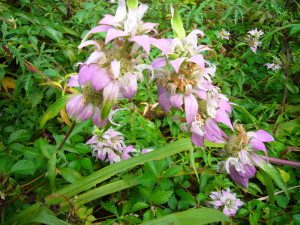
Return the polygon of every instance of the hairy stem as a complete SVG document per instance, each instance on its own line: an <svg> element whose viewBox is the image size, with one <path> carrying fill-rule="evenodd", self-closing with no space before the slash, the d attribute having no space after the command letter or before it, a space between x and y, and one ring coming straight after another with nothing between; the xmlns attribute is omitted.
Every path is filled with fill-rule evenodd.
<svg viewBox="0 0 300 225"><path fill-rule="evenodd" d="M281 165L286 165L296 167L300 167L300 162L291 161L287 160L279 159L266 156L262 156L264 159L270 162Z"/></svg>

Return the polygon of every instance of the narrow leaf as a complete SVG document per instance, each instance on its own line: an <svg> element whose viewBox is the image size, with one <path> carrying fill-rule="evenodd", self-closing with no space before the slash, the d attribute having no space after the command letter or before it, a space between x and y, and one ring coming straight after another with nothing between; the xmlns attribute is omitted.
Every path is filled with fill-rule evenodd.
<svg viewBox="0 0 300 225"><path fill-rule="evenodd" d="M129 9L137 9L138 7L138 0L127 0L127 5Z"/></svg>
<svg viewBox="0 0 300 225"><path fill-rule="evenodd" d="M186 36L185 29L184 29L182 21L179 13L178 10L174 10L172 6L171 9L171 16L172 14L171 24L174 32L176 36L177 37L181 39L184 39Z"/></svg>
<svg viewBox="0 0 300 225"><path fill-rule="evenodd" d="M158 160L178 153L183 151L188 150L192 147L191 143L189 139L182 139L175 142L168 144L161 148L140 156L134 157L130 159L114 164L108 166L88 176L77 181L70 185L65 187L54 193L46 198L46 203L57 204L65 200L62 196L68 197L72 197L77 194L91 188L100 183L106 180L122 171L130 169L136 166L152 160Z"/></svg>
<svg viewBox="0 0 300 225"><path fill-rule="evenodd" d="M40 128L41 128L45 125L47 121L55 117L66 104L70 96L71 95L65 95L59 99L47 109L47 110L44 114L41 120L40 124Z"/></svg>
<svg viewBox="0 0 300 225"><path fill-rule="evenodd" d="M156 224L163 225L188 225L195 224L199 225L212 223L217 222L230 222L230 219L220 211L213 209L205 208L202 208L198 209L191 209L184 211L171 214L143 223L141 224L144 225L158 225Z"/></svg>

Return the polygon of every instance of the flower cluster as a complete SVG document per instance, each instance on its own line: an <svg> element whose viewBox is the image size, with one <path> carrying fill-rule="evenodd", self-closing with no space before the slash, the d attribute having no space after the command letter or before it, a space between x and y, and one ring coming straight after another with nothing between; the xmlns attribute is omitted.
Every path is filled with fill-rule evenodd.
<svg viewBox="0 0 300 225"><path fill-rule="evenodd" d="M90 30L86 35L79 46L80 49L91 45L95 48L86 61L82 63L77 77L71 77L79 82L74 86L81 86L82 94L71 98L67 105L67 111L70 116L75 118L80 121L92 118L95 125L99 126L103 125L102 120L107 119L111 109L119 97L130 99L136 94L138 87L137 81L143 78L143 71L151 67L142 62L146 56L144 52L149 53L150 49L150 36L146 35L151 31L155 31L156 24L152 23L142 23L142 18L147 9L147 5L141 5L137 8L127 10L125 0L120 0L118 8L115 16L107 15L100 21L98 26ZM87 40L91 35L100 32L106 32L106 38L104 44L99 44L99 41L91 40ZM85 111L81 113L83 107ZM141 47L144 51L140 51ZM99 123L99 116L101 120Z"/></svg>
<svg viewBox="0 0 300 225"><path fill-rule="evenodd" d="M97 158L103 161L109 161L111 164L123 160L131 158L131 154L133 153L135 149L132 145L126 146L124 142L124 136L119 132L111 128L108 129L108 130L101 135L97 134L95 134L92 138L88 140L86 144L87 144L91 147L93 151L93 155Z"/></svg>
<svg viewBox="0 0 300 225"><path fill-rule="evenodd" d="M229 40L230 38L230 32L227 31L223 29L218 33L218 38L222 39L223 40Z"/></svg>
<svg viewBox="0 0 300 225"><path fill-rule="evenodd" d="M152 63L158 83L158 94L159 102L163 109L167 112L172 108L182 109L184 107L186 118L186 123L182 127L190 132L194 144L198 146L203 146L204 139L220 143L225 141L224 138L225 133L218 127L217 123L220 122L231 128L233 128L228 115L231 113L231 106L227 97L220 93L220 89L212 84L212 79L216 70L215 66L203 58L202 52L210 49L208 46L198 45L198 36L204 37L204 33L199 30L194 30L184 38L164 39L158 41L164 44L157 45L162 51L163 57L159 58Z"/></svg>
<svg viewBox="0 0 300 225"><path fill-rule="evenodd" d="M199 44L197 40L205 35L203 31L196 29L186 36L179 14L171 8L172 18L171 22L175 35L174 39L158 39L150 36L149 32L157 32L154 27L158 24L141 21L143 16L147 10L147 6L143 4L130 7L126 7L125 0L119 0L119 5L115 15L105 15L98 26L90 30L83 39L79 47L81 49L91 45L94 51L90 55L80 66L79 73L70 78L68 85L74 92L67 103L66 108L68 115L78 121L91 119L97 127L102 127L111 121L112 109L116 103L118 98L126 98L131 100L137 92L139 80L143 79L145 69L149 71L156 82L158 89L158 100L160 105L165 112L175 109L185 111L185 121L181 125L182 130L190 133L192 142L199 147L204 146L205 140L217 143L224 143L227 159L223 162L224 168L234 181L244 187L248 186L249 180L256 174L256 166L261 167L270 161L299 167L299 163L276 159L259 155L258 150L266 154L267 150L264 143L274 141L273 137L265 131L246 132L240 124L234 128L230 119L232 108L229 100L212 81L216 71L216 67L206 59L206 52L211 50L208 46ZM113 163L131 157L135 151L133 146L126 146L122 134L111 128L101 135L97 132L87 143L93 150L94 155L99 159ZM248 32L247 38L252 51L256 53L257 47L261 45L260 39L264 32L255 29ZM161 55L150 64L145 64L152 45L161 51ZM97 40L89 40L90 36L99 32L106 32L106 37L104 42ZM229 136L220 128L220 122L237 133ZM229 39L230 33L223 30L218 34L221 39ZM265 66L274 70L281 67L272 63ZM153 149L144 149L140 153L147 153ZM233 198L229 191L222 193Z"/></svg>
<svg viewBox="0 0 300 225"><path fill-rule="evenodd" d="M230 136L226 145L226 152L230 157L225 161L224 165L227 172L234 181L244 187L248 187L249 179L255 176L256 170L255 166L261 167L265 160L256 151L262 151L266 154L268 152L264 143L274 141L273 137L270 134L263 130L259 130L255 132L246 132L242 125L237 125L238 134Z"/></svg>
<svg viewBox="0 0 300 225"><path fill-rule="evenodd" d="M273 62L274 63L266 63L265 66L269 69L275 71L282 69L281 68L281 64Z"/></svg>
<svg viewBox="0 0 300 225"><path fill-rule="evenodd" d="M248 45L249 45L251 50L255 53L257 50L257 49L261 44L260 37L261 39L261 37L264 33L263 31L259 30L257 30L257 27L256 29L248 31L248 36L246 38L247 43L248 41Z"/></svg>
<svg viewBox="0 0 300 225"><path fill-rule="evenodd" d="M217 209L221 208L224 214L225 214L228 216L234 216L238 210L238 208L244 204L241 200L236 197L236 194L231 192L229 188L228 189L216 192L211 192L210 196L212 200L212 201L208 202L216 209Z"/></svg>

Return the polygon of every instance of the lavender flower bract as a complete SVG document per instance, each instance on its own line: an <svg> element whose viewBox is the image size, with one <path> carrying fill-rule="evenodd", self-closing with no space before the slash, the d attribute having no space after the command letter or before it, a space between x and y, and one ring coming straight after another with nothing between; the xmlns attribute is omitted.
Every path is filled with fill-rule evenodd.
<svg viewBox="0 0 300 225"><path fill-rule="evenodd" d="M216 209L217 209L221 208L224 214L230 217L230 216L234 216L238 210L239 207L245 204L237 198L235 193L232 193L228 187L228 189L216 192L211 192L210 196L212 200L212 201L208 202Z"/></svg>

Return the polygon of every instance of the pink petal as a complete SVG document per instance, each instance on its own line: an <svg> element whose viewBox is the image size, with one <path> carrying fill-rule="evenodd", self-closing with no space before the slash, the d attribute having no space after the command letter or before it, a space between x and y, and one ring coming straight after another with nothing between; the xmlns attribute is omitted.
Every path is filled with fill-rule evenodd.
<svg viewBox="0 0 300 225"><path fill-rule="evenodd" d="M196 64L201 68L205 68L205 64L204 59L202 55L198 54L199 55L195 55L187 60L187 61L192 62Z"/></svg>
<svg viewBox="0 0 300 225"><path fill-rule="evenodd" d="M92 74L92 84L95 90L97 91L101 90L108 85L108 84L111 80L108 73L105 69L101 68L98 67L96 71Z"/></svg>
<svg viewBox="0 0 300 225"><path fill-rule="evenodd" d="M70 87L79 87L78 79L78 75L79 74L75 75L71 77L70 77L69 81L67 85Z"/></svg>
<svg viewBox="0 0 300 225"><path fill-rule="evenodd" d="M68 101L66 105L66 110L69 116L72 117L76 116L83 110L84 106L84 99L82 94L78 94L80 95L75 95L71 97Z"/></svg>
<svg viewBox="0 0 300 225"><path fill-rule="evenodd" d="M186 58L184 57L183 57L170 61L170 63L173 67L176 72L177 73L178 73L181 65L184 61Z"/></svg>
<svg viewBox="0 0 300 225"><path fill-rule="evenodd" d="M204 137L196 134L194 133L191 134L191 139L192 143L196 145L196 146L203 147L204 145Z"/></svg>
<svg viewBox="0 0 300 225"><path fill-rule="evenodd" d="M173 106L180 109L183 103L183 95L181 94L176 94L171 96L170 97L170 101L172 105Z"/></svg>
<svg viewBox="0 0 300 225"><path fill-rule="evenodd" d="M196 91L197 96L202 99L206 100L207 99L207 95L206 91L199 89Z"/></svg>
<svg viewBox="0 0 300 225"><path fill-rule="evenodd" d="M163 58L158 58L154 60L151 64L151 66L155 69L163 67L166 65L166 58L162 57Z"/></svg>
<svg viewBox="0 0 300 225"><path fill-rule="evenodd" d="M99 51L101 48L101 47L98 42L91 40L87 40L89 41L83 41L78 47L78 49L80 49L90 45L94 45Z"/></svg>
<svg viewBox="0 0 300 225"><path fill-rule="evenodd" d="M168 112L170 110L171 106L170 97L168 93L163 87L159 86L158 87L158 91L159 103L161 107L162 107L165 112Z"/></svg>
<svg viewBox="0 0 300 225"><path fill-rule="evenodd" d="M257 134L257 138L261 140L263 142L270 142L274 141L274 138L267 132L263 130L259 130L255 133Z"/></svg>
<svg viewBox="0 0 300 225"><path fill-rule="evenodd" d="M162 54L166 54L169 53L171 45L172 39L159 39L151 38L151 44L158 48L159 49L164 53Z"/></svg>
<svg viewBox="0 0 300 225"><path fill-rule="evenodd" d="M230 119L226 111L221 109L218 109L217 112L215 119L218 122L220 122L226 125L233 130L234 130Z"/></svg>
<svg viewBox="0 0 300 225"><path fill-rule="evenodd" d="M224 110L230 113L231 113L232 109L232 108L229 102L225 100L221 99L219 102L219 108Z"/></svg>
<svg viewBox="0 0 300 225"><path fill-rule="evenodd" d="M198 109L198 103L196 99L193 94L187 94L189 95L185 95L184 100L185 107L186 119L188 124L192 123L195 119Z"/></svg>
<svg viewBox="0 0 300 225"><path fill-rule="evenodd" d="M92 120L94 124L98 127L102 127L106 125L108 121L107 119L103 120L102 118L101 120L101 111L99 107L95 107L94 110L92 117Z"/></svg>
<svg viewBox="0 0 300 225"><path fill-rule="evenodd" d="M147 22L143 24L142 25L143 29L147 31L149 31L153 30L154 32L158 32L153 28L159 24L155 23Z"/></svg>
<svg viewBox="0 0 300 225"><path fill-rule="evenodd" d="M105 40L105 44L109 43L112 40L119 37L123 37L129 35L124 31L118 30L114 28L112 28L107 31L107 35Z"/></svg>
<svg viewBox="0 0 300 225"><path fill-rule="evenodd" d="M90 64L92 65L84 65L80 68L78 76L78 81L79 85L82 85L89 81L90 81L91 77L91 75L94 69L95 69L98 67L94 64Z"/></svg>
<svg viewBox="0 0 300 225"><path fill-rule="evenodd" d="M249 143L252 148L257 150L261 150L265 152L267 151L267 150L263 142L257 139L251 139Z"/></svg>
<svg viewBox="0 0 300 225"><path fill-rule="evenodd" d="M88 119L92 116L93 112L93 105L90 103L86 105L85 106L82 111L77 117L78 120L83 121Z"/></svg>
<svg viewBox="0 0 300 225"><path fill-rule="evenodd" d="M136 93L138 89L137 80L137 79L136 75L132 74L125 74L121 81L121 85L120 90L123 96L128 99L132 99L132 98Z"/></svg>
<svg viewBox="0 0 300 225"><path fill-rule="evenodd" d="M117 100L119 93L119 83L117 82L110 82L103 90L103 100L104 102L108 100L113 102Z"/></svg>
<svg viewBox="0 0 300 225"><path fill-rule="evenodd" d="M208 119L205 124L204 126L205 134L205 138L210 141L218 143L222 143L224 142L223 133L216 123L215 123L213 119Z"/></svg>
<svg viewBox="0 0 300 225"><path fill-rule="evenodd" d="M140 36L135 36L130 39L130 41L136 42L138 45L142 46L146 53L148 54L150 53L150 49L151 39L148 35L142 35Z"/></svg>
<svg viewBox="0 0 300 225"><path fill-rule="evenodd" d="M90 30L85 36L83 39L83 41L87 39L91 34L102 32L107 32L108 29L112 27L111 26L105 25L102 25L95 27Z"/></svg>
<svg viewBox="0 0 300 225"><path fill-rule="evenodd" d="M120 72L121 66L119 61L115 60L111 62L111 68L112 74L114 79L118 78L120 76Z"/></svg>
<svg viewBox="0 0 300 225"><path fill-rule="evenodd" d="M106 25L114 25L116 23L115 18L114 16L107 14L108 15L104 15L104 17L99 23L99 24Z"/></svg>

